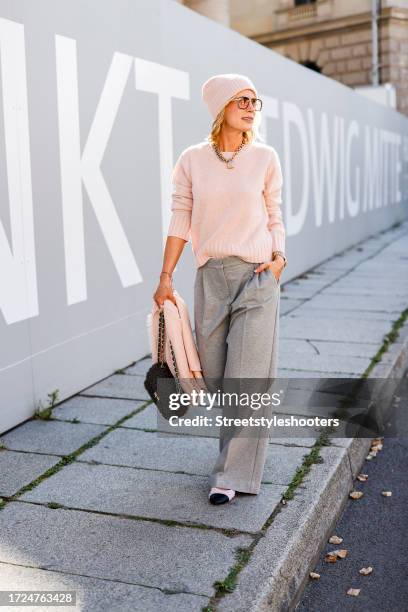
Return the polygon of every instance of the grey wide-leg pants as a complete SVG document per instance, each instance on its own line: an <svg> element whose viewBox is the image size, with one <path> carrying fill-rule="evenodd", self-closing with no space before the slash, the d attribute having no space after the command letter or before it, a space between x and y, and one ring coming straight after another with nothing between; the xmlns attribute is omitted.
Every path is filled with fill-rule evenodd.
<svg viewBox="0 0 408 612"><path fill-rule="evenodd" d="M277 372L280 284L270 269L257 273L253 272L259 264L248 262L237 256L228 256L221 258L211 258L202 266L197 269L194 290L194 317L196 341L204 377L209 391L216 392L225 379L267 379L276 378ZM229 488L242 492L255 494L259 493L269 440L269 433L262 427L249 429L220 426L219 455L210 477L210 486ZM270 406L256 412L270 418L272 410Z"/></svg>

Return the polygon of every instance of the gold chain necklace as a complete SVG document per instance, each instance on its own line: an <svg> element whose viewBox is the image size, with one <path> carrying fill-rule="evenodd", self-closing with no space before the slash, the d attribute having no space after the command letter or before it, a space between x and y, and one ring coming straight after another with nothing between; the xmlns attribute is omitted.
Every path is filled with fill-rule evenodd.
<svg viewBox="0 0 408 612"><path fill-rule="evenodd" d="M221 161L223 161L226 165L227 169L234 169L235 166L232 163L233 160L242 148L244 146L245 142L243 139L242 142L238 148L236 150L230 159L226 159L219 150L217 145L214 142L212 145L215 152Z"/></svg>

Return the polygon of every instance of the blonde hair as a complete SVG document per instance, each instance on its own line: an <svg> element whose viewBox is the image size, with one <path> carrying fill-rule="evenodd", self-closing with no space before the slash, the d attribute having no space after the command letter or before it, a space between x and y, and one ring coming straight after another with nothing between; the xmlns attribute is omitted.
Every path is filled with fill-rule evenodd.
<svg viewBox="0 0 408 612"><path fill-rule="evenodd" d="M235 94L227 101L221 110L220 110L212 124L211 130L205 139L211 144L215 144L219 146L220 133L224 122L225 108L235 97ZM264 140L259 131L259 127L262 119L261 112L257 111L255 114L254 122L251 128L242 132L243 137L245 144L255 141L259 141L263 142Z"/></svg>

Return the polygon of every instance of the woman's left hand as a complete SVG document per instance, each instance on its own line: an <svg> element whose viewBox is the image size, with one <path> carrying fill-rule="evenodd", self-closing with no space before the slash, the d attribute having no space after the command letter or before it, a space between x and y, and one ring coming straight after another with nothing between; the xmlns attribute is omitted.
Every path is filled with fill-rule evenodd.
<svg viewBox="0 0 408 612"><path fill-rule="evenodd" d="M280 277L282 271L284 267L284 260L280 257L276 257L274 261L265 262L259 265L254 271L254 272L258 273L270 268L276 279L278 281Z"/></svg>

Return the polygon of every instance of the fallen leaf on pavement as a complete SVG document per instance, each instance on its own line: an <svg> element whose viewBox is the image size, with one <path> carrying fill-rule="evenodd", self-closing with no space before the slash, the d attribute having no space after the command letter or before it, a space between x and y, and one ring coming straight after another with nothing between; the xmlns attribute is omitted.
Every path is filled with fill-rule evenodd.
<svg viewBox="0 0 408 612"><path fill-rule="evenodd" d="M367 566L369 567L364 567L359 570L359 573L363 575L368 575L372 573L373 569L371 566Z"/></svg>
<svg viewBox="0 0 408 612"><path fill-rule="evenodd" d="M343 540L344 539L336 535L334 535L330 537L328 541L332 544L340 544Z"/></svg>
<svg viewBox="0 0 408 612"><path fill-rule="evenodd" d="M392 492L390 491L382 491L382 495L388 497L392 496Z"/></svg>
<svg viewBox="0 0 408 612"><path fill-rule="evenodd" d="M375 438L371 443L371 451L378 451L382 449L383 447L383 438Z"/></svg>
<svg viewBox="0 0 408 612"><path fill-rule="evenodd" d="M350 491L349 497L351 497L353 499L360 499L364 494L363 492L359 491L352 491L351 493Z"/></svg>
<svg viewBox="0 0 408 612"><path fill-rule="evenodd" d="M364 474L362 473L357 475L357 479L362 482L365 482L368 478L368 474Z"/></svg>
<svg viewBox="0 0 408 612"><path fill-rule="evenodd" d="M354 596L358 596L360 592L361 589L350 588L347 592L348 595Z"/></svg>
<svg viewBox="0 0 408 612"><path fill-rule="evenodd" d="M309 575L310 577L310 578L314 579L318 579L320 578L320 574L319 574L315 572L311 571Z"/></svg>
<svg viewBox="0 0 408 612"><path fill-rule="evenodd" d="M344 558L346 557L348 552L347 549L341 549L332 551L331 552L330 554L335 555L340 558Z"/></svg>
<svg viewBox="0 0 408 612"><path fill-rule="evenodd" d="M337 555L335 554L329 553L325 556L324 560L329 563L333 563L337 562Z"/></svg>

